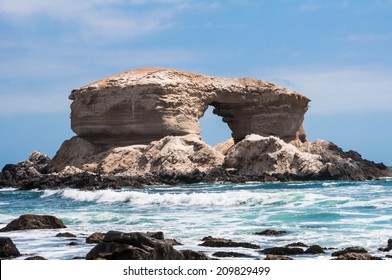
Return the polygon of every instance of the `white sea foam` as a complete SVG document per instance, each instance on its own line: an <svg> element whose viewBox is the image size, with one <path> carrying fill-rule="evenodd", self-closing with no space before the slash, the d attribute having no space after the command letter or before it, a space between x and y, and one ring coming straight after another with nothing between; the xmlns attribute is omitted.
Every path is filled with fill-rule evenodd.
<svg viewBox="0 0 392 280"><path fill-rule="evenodd" d="M388 197L386 198L380 198L363 201L351 201L341 206L344 207L374 207L380 209L392 209L392 202L390 198Z"/></svg>
<svg viewBox="0 0 392 280"><path fill-rule="evenodd" d="M121 191L111 190L83 191L71 189L65 189L67 190L45 191L41 197L43 198L55 195L60 195L64 198L79 201L101 203L109 204L116 203L128 203L129 205L140 206L156 205L167 206L185 206L226 207L240 206L271 207L306 207L317 203L321 203L330 201L332 203L351 199L346 197L331 197L316 193L304 193L296 191L264 192L254 192L246 190L237 190L222 192L183 192L177 193L167 192L153 193L137 191Z"/></svg>
<svg viewBox="0 0 392 280"><path fill-rule="evenodd" d="M18 189L14 188L10 188L12 187L8 188L0 188L0 192L14 191Z"/></svg>

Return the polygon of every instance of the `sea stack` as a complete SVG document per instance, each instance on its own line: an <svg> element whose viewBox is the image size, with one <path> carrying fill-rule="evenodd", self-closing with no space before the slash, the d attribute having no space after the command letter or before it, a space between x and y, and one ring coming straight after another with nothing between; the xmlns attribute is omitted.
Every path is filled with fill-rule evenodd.
<svg viewBox="0 0 392 280"><path fill-rule="evenodd" d="M33 160L5 166L0 177L0 185L21 185L27 188L64 185L80 187L93 186L120 186L144 184L168 184L221 181L238 182L253 180L263 181L312 180L366 180L392 176L391 171L383 165L362 159L361 155L353 151L345 152L331 142L318 140L313 143L307 140L303 122L310 100L301 94L269 82L248 78L219 78L162 68L144 68L121 73L73 90L69 98L73 101L71 105L71 128L77 135L63 143L53 160L46 159L43 166L37 166ZM214 113L222 118L232 132L232 139L215 147L208 146L200 136L200 120L209 106L214 106ZM19 174L34 174L34 176L19 176Z"/></svg>

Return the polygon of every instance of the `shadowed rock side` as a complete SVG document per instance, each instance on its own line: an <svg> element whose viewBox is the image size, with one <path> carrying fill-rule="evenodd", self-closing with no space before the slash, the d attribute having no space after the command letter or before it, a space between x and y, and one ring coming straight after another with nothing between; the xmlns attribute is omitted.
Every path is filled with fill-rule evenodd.
<svg viewBox="0 0 392 280"><path fill-rule="evenodd" d="M71 125L77 136L65 141L52 160L35 150L27 160L5 166L0 174L0 187L19 187L23 189L69 187L93 189L130 186L139 188L146 184L173 184L222 181L239 183L249 181L328 180L366 180L392 176L392 172L384 165L365 160L355 151L345 152L331 142L318 140L312 143L307 140L302 124L309 100L300 94L267 82L251 79L216 78L172 70L160 69L139 69L113 76L72 91ZM204 114L209 104L215 107L214 113L222 117L232 131L233 138L212 148L200 138L199 118Z"/></svg>

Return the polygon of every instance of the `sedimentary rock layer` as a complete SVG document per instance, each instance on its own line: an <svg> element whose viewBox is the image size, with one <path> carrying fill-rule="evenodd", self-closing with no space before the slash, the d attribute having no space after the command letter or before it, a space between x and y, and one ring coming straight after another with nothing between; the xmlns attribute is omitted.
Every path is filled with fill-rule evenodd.
<svg viewBox="0 0 392 280"><path fill-rule="evenodd" d="M309 99L298 93L278 86L271 83L249 78L218 78L161 68L144 68L130 71L107 78L77 89L73 90L69 98L73 101L71 107L71 128L80 137L98 146L115 147L149 143L170 135L177 136L200 133L200 126L198 120L203 116L209 105L214 107L214 113L222 117L232 131L233 139L237 142L243 139L246 135L254 133L264 136L274 135L286 141L290 141L299 138L304 140L306 136L302 126L304 115L308 107Z"/></svg>

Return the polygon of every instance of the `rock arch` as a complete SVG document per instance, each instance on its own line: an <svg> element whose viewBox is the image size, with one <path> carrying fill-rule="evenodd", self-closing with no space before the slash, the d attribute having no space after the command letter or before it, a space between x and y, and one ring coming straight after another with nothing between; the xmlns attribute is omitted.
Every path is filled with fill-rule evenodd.
<svg viewBox="0 0 392 280"><path fill-rule="evenodd" d="M105 147L127 146L137 144L146 144L169 135L180 136L188 134L200 134L199 120L207 109L209 105L214 106L216 114L224 119L231 130L235 143L241 140L248 134L258 134L264 136L276 136L288 142L297 139L305 141L306 136L302 126L304 115L307 110L309 99L302 95L291 90L280 87L268 82L247 78L238 79L234 78L218 78L161 68L142 68L112 76L72 91L70 97L73 101L71 105L71 127L78 136L98 146Z"/></svg>

